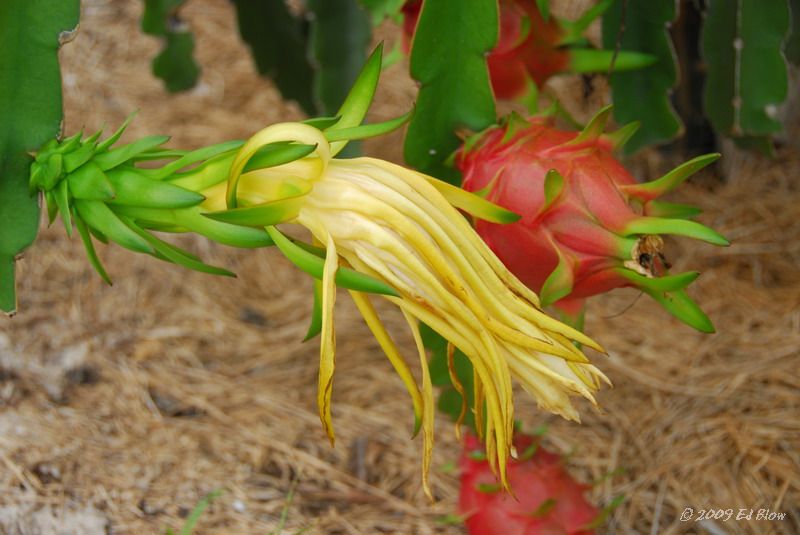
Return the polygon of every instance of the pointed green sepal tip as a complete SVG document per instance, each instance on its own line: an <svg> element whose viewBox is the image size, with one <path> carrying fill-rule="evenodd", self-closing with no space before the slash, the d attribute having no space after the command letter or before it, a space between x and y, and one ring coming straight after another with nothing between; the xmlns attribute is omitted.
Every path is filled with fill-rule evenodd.
<svg viewBox="0 0 800 535"><path fill-rule="evenodd" d="M204 217L229 224L259 228L289 221L297 216L304 201L304 194L286 199L281 199L249 207L245 207L219 211L202 213Z"/></svg>
<svg viewBox="0 0 800 535"><path fill-rule="evenodd" d="M341 120L341 116L337 116L330 117L318 117L306 119L302 123L313 127L323 131L333 127Z"/></svg>
<svg viewBox="0 0 800 535"><path fill-rule="evenodd" d="M710 164L716 161L721 157L721 153L712 153L699 156L680 165L663 176L653 181L641 184L624 185L620 188L628 195L639 199L643 201L651 200L661 196L675 189L689 177Z"/></svg>
<svg viewBox="0 0 800 535"><path fill-rule="evenodd" d="M504 135L501 140L501 144L506 144L514 138L520 130L524 129L530 126L530 123L521 115L515 111L513 111L503 119L503 125L505 129Z"/></svg>
<svg viewBox="0 0 800 535"><path fill-rule="evenodd" d="M670 275L659 277L647 277L629 269L625 268L616 268L615 272L628 280L635 286L643 289L646 288L653 291L665 292L678 291L688 286L698 278L700 273L696 271L687 272L675 275Z"/></svg>
<svg viewBox="0 0 800 535"><path fill-rule="evenodd" d="M672 315L677 319L701 332L708 333L714 333L715 329L710 319L688 295L685 290L680 290L673 292L662 292L643 287L642 290L649 295L660 304Z"/></svg>
<svg viewBox="0 0 800 535"><path fill-rule="evenodd" d="M519 220L522 216L487 200L482 195L469 192L446 182L431 177L425 176L428 182L453 206L479 219L494 223L503 224L513 223Z"/></svg>
<svg viewBox="0 0 800 535"><path fill-rule="evenodd" d="M544 188L545 202L541 211L543 212L550 208L553 204L562 194L564 187L565 181L562 175L555 169L550 169L546 174L544 184Z"/></svg>
<svg viewBox="0 0 800 535"><path fill-rule="evenodd" d="M638 131L641 126L641 121L634 121L627 124L611 133L605 134L602 136L611 146L615 150L622 149L624 146L630 139Z"/></svg>
<svg viewBox="0 0 800 535"><path fill-rule="evenodd" d="M568 295L572 292L574 281L574 275L568 261L563 255L559 254L559 261L556 267L546 279L540 291L540 298L542 306L549 306Z"/></svg>
<svg viewBox="0 0 800 535"><path fill-rule="evenodd" d="M374 97L381 71L382 63L383 43L380 43L370 55L339 110L336 116L342 117L336 126L342 129L355 127L360 125L365 117ZM331 154L335 157L346 145L348 141L338 141L331 144Z"/></svg>
<svg viewBox="0 0 800 535"><path fill-rule="evenodd" d="M302 246L292 241L285 236L274 226L266 226L266 231L279 249L288 259L300 269L317 279L322 279L324 265L325 251L306 244ZM367 275L346 267L340 266L336 273L335 282L338 286L352 290L396 297L400 297L399 293L393 288L384 282Z"/></svg>
<svg viewBox="0 0 800 535"><path fill-rule="evenodd" d="M731 243L720 234L712 229L694 221L679 219L674 219L651 217L644 217L635 218L627 224L623 230L623 235L628 236L634 235L657 234L667 234L678 235L702 240L715 245L722 246L727 246Z"/></svg>
<svg viewBox="0 0 800 535"><path fill-rule="evenodd" d="M578 145L598 139L604 132L607 123L613 109L613 105L607 105L599 110L591 119L587 125L583 129L574 139L566 143L567 146L574 145Z"/></svg>
<svg viewBox="0 0 800 535"><path fill-rule="evenodd" d="M288 144L284 142L275 142L263 146L248 160L242 172L245 173L260 169L278 166L298 160L314 152L317 148L317 144Z"/></svg>
<svg viewBox="0 0 800 535"><path fill-rule="evenodd" d="M330 142L361 140L384 135L393 131L399 128L408 122L413 116L415 109L413 109L400 117L379 123L368 124L349 128L332 128L324 132L326 139Z"/></svg>

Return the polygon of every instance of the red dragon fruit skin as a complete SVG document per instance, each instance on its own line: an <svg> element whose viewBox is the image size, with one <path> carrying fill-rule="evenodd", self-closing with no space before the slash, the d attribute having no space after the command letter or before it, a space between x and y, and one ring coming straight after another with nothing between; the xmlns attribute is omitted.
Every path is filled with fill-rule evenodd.
<svg viewBox="0 0 800 535"><path fill-rule="evenodd" d="M584 494L590 487L577 483L565 470L561 458L538 445L536 438L519 434L515 436L514 444L521 458L509 462L508 469L509 482L514 492L514 496L500 490L489 464L483 457L474 455L481 447L480 441L470 433L465 439L464 452L460 461L461 485L459 500L459 509L470 535L591 535L595 531L584 528L598 518L599 511L587 501Z"/></svg>
<svg viewBox="0 0 800 535"><path fill-rule="evenodd" d="M727 245L727 241L715 231L688 219L700 212L691 207L658 201L658 197L673 189L694 172L717 159L717 154L701 156L682 165L656 181L641 185L614 157L613 150L631 136L637 125L631 125L611 134L602 134L611 107L603 109L581 133L556 129L548 117L535 117L527 120L515 115L503 126L490 128L469 141L457 154L456 163L464 175L463 189L484 194L487 199L521 215L519 222L503 225L477 221L476 230L495 253L520 280L540 294L544 305L554 304L569 313L578 309L582 299L624 286L638 287L661 303L672 314L701 331L712 332L713 328L709 319L687 295L684 288L698 276L695 272L667 276L660 234L674 234L697 238L719 245Z"/></svg>

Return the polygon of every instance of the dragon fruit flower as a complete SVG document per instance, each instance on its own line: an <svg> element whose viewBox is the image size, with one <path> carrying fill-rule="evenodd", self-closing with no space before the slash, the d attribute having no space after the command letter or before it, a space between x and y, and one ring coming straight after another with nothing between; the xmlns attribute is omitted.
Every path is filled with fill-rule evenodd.
<svg viewBox="0 0 800 535"><path fill-rule="evenodd" d="M481 239L459 210L496 223L515 221L519 216L460 188L381 160L370 158L340 159L334 157L349 140L381 135L404 124L411 114L382 123L362 125L379 77L381 62L380 47L370 58L336 117L271 125L245 141L232 141L190 151L166 149L166 136L149 136L115 148L125 126L101 142L100 131L83 139L82 134L44 144L31 167L30 187L44 195L52 222L59 213L68 231L76 225L93 266L109 280L94 248L94 238L204 272L232 276L232 272L203 263L198 257L159 238L154 232L193 232L235 247L277 246L290 261L316 278L314 315L308 338L321 334L320 362L317 403L323 427L333 443L331 399L335 361L334 305L337 285L349 290L356 304L410 394L416 419L415 433L423 429L423 488L430 495L427 478L432 448L435 405L432 386L418 324L424 322L469 356L475 371L475 410L491 463L506 487L506 465L511 451L514 414L511 380L516 380L548 410L577 419L570 397L576 394L592 400L604 377L572 342L602 350L597 344L580 332L544 314L536 294L509 272ZM369 294L377 294L401 308L416 340L421 371L420 387L378 316ZM312 244L288 238L275 226L283 223L300 225L311 232Z"/></svg>
<svg viewBox="0 0 800 535"><path fill-rule="evenodd" d="M714 231L690 219L700 212L694 207L665 202L658 198L675 188L689 176L719 158L718 153L701 156L685 163L653 182L639 183L615 158L612 151L632 135L638 125L632 124L612 134L603 133L611 107L600 111L581 133L556 129L550 118L541 116L525 119L513 115L503 126L493 127L468 140L455 159L464 177L463 188L480 193L488 200L522 215L520 221L504 226L478 220L476 230L507 267L528 286L538 292L544 305L554 304L572 317L580 314L584 298L625 286L636 287L651 296L677 318L701 331L714 332L710 321L684 290L698 275L697 271L670 275L663 251L662 234L674 234L700 239L716 245L728 245L727 240Z"/></svg>
<svg viewBox="0 0 800 535"><path fill-rule="evenodd" d="M651 55L627 51L618 51L615 59L613 51L578 47L579 43L585 41L583 34L587 27L610 6L611 2L604 0L590 9L575 22L542 15L535 0L499 0L499 16L500 26L498 43L487 57L488 68L493 89L496 97L501 99L534 98L536 93L535 88L540 87L554 75L567 72L580 73L607 72L613 64L614 71L623 71L646 67L655 60ZM407 52L411 49L413 37L424 4L422 0L408 0L403 7L403 45Z"/></svg>
<svg viewBox="0 0 800 535"><path fill-rule="evenodd" d="M574 420L579 417L569 398L576 393L594 402L593 395L605 377L573 344L573 340L601 350L597 344L579 332L546 316L540 308L538 297L507 270L476 233L456 207L499 224L517 219L515 215L460 189L420 173L374 158L336 159L322 131L297 122L269 126L244 143L233 163L227 188L220 184L201 192L207 198L203 205L211 218L230 223L265 226L278 247L300 267L305 269L301 252L321 264L321 344L318 402L321 421L332 443L335 437L331 421L331 397L335 349L333 308L341 271L352 269L378 283L371 289L400 308L416 340L422 372L421 390L382 324L363 289L350 291L363 317L408 388L424 434L423 483L429 494L427 476L433 439L434 395L418 324L426 323L467 355L475 368L476 390L474 411L480 415L486 405L486 427L482 431L491 461L503 483L507 487L506 466L512 444L513 416L512 379L517 380L544 408ZM249 159L264 146L290 142L316 147L314 153L287 164L240 174ZM304 226L322 248L314 251L307 245L302 249L272 226L277 221ZM276 201L276 190L299 192Z"/></svg>

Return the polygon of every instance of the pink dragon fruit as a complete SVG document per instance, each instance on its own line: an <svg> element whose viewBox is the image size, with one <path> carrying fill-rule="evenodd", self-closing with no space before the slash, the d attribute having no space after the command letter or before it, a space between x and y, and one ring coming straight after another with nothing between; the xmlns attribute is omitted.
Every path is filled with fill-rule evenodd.
<svg viewBox="0 0 800 535"><path fill-rule="evenodd" d="M696 238L718 245L729 244L719 233L689 219L700 212L693 207L660 201L659 197L675 188L689 176L719 158L718 154L703 155L683 164L653 182L639 184L614 157L611 150L622 145L635 131L638 124L631 124L611 134L603 134L611 106L600 111L582 132L563 131L554 127L549 117L535 117L528 120L513 114L503 125L491 128L469 139L456 156L456 163L464 175L463 189L484 194L488 199L523 216L518 222L506 225L478 221L476 230L508 268L527 285L539 293L544 305L554 304L578 322L584 298L624 286L637 287L655 299L677 318L701 331L714 332L710 321L683 289L699 276L696 271L669 276L660 234L673 234Z"/></svg>
<svg viewBox="0 0 800 535"><path fill-rule="evenodd" d="M536 437L516 434L514 442L519 457L508 464L508 478L515 497L501 490L489 463L481 453L479 440L471 434L466 437L464 452L460 461L461 485L459 500L459 510L471 535L590 535L595 532L588 527L598 520L600 512L584 498L584 494L589 487L577 482L565 471L561 457L542 449Z"/></svg>

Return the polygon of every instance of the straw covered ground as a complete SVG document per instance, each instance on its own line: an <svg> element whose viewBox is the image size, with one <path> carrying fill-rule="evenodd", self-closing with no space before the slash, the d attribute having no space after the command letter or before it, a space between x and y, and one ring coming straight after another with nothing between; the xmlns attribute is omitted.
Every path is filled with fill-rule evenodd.
<svg viewBox="0 0 800 535"><path fill-rule="evenodd" d="M210 491L223 489L199 522L198 533L273 533L285 518L285 533L400 534L461 533L463 528L439 521L454 510L458 488L457 474L445 469L460 450L447 419L439 418L432 481L437 503L428 503L420 487L420 439L411 441L411 410L403 387L347 298L337 304L338 352L333 411L338 441L331 449L322 431L315 406L317 342L301 343L309 318L312 284L274 251L237 251L184 237L182 243L239 274L232 280L192 273L112 246L100 251L116 284L109 288L92 272L79 242L57 225L43 232L19 265L19 315L0 321L0 533L160 533L180 527L189 510ZM667 255L677 268L703 271L692 292L716 323L717 335L701 335L674 321L649 300L627 290L593 302L586 330L611 351L609 356L592 355L616 386L600 393L601 414L582 403L582 425L546 416L520 391L518 414L528 429L547 423L546 445L564 454L572 474L593 486L589 497L600 506L625 495L602 533L800 534L800 156L785 147L774 161L742 156L725 182L711 172L693 179L680 196L706 209L702 219L735 242L727 250L671 239ZM272 86L254 73L248 53L240 43L229 3L222 0L191 0L183 13L197 34L197 56L204 69L201 84L189 93L170 96L148 72L159 42L138 32L139 2L84 0L81 31L62 51L67 132L117 125L134 109L140 110L126 138L155 133L173 134L173 146L190 147L246 136L270 122L302 117L296 106L283 104ZM385 73L373 118L385 118L407 108L415 91L401 62ZM752 520L679 521L685 509L754 509ZM414 346L398 313L380 309L406 353ZM637 161L642 178L651 178L670 164L652 152ZM366 146L370 154L399 159L399 136ZM787 514L784 520L756 520L759 508Z"/></svg>

